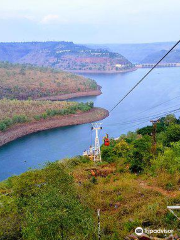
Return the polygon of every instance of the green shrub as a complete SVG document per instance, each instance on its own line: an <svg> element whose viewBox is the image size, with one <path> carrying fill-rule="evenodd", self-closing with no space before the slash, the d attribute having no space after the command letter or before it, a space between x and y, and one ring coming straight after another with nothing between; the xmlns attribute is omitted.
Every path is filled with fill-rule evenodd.
<svg viewBox="0 0 180 240"><path fill-rule="evenodd" d="M9 118L5 118L3 121L3 122L6 126L7 128L11 126L13 124L13 120L12 120Z"/></svg>
<svg viewBox="0 0 180 240"><path fill-rule="evenodd" d="M146 167L150 166L150 161L152 157L151 148L152 141L150 137L146 135L146 136L143 137L134 141L132 150L129 153L128 158L127 158L130 164L130 170L135 173L139 173L143 171Z"/></svg>
<svg viewBox="0 0 180 240"><path fill-rule="evenodd" d="M180 142L175 142L177 143L171 143L171 146L167 148L167 147L165 148L163 153L158 155L158 157L151 160L151 169L154 173L155 172L159 171L164 170L170 173L171 174L173 174L178 171L180 172Z"/></svg>
<svg viewBox="0 0 180 240"><path fill-rule="evenodd" d="M38 121L42 119L42 116L40 115L36 115L35 114L34 119Z"/></svg>
<svg viewBox="0 0 180 240"><path fill-rule="evenodd" d="M97 184L97 178L93 176L90 181L91 183L96 184Z"/></svg>
<svg viewBox="0 0 180 240"><path fill-rule="evenodd" d="M6 123L5 125L3 121L1 121L0 124L0 131L5 131L7 128Z"/></svg>
<svg viewBox="0 0 180 240"><path fill-rule="evenodd" d="M28 120L27 116L23 115L14 115L12 119L12 122L15 123L24 123L28 121Z"/></svg>
<svg viewBox="0 0 180 240"><path fill-rule="evenodd" d="M180 125L176 124L173 124L168 127L167 128L165 132L165 136L164 143L165 145L169 146L171 142L175 142L180 141Z"/></svg>

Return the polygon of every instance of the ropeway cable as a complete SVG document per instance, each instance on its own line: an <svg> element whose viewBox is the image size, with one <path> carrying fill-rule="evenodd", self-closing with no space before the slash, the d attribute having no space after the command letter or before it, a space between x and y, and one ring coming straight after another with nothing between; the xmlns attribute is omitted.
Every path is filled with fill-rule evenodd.
<svg viewBox="0 0 180 240"><path fill-rule="evenodd" d="M151 72L152 71L153 71L160 62L174 49L180 42L180 40L164 55L148 72L143 76L144 77L140 79L140 82L139 80L132 89L131 88L127 94L125 94L125 96L109 111L109 113L111 113L126 97L142 82Z"/></svg>

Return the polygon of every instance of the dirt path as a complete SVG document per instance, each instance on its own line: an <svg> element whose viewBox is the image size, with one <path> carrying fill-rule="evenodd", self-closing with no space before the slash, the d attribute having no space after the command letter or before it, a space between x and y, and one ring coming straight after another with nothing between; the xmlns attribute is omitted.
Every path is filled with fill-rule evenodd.
<svg viewBox="0 0 180 240"><path fill-rule="evenodd" d="M87 112L80 112L80 113L63 116L57 116L55 117L29 123L16 125L8 130L4 132L0 132L0 146L1 146L16 139L26 135L40 131L56 128L66 126L77 125L101 120L105 118L110 114L107 110L100 108L94 108Z"/></svg>
<svg viewBox="0 0 180 240"><path fill-rule="evenodd" d="M142 181L139 181L139 185L143 188L145 189L149 189L160 193L164 196L169 197L176 197L178 193L178 191L172 191L174 192L167 191L159 187L153 186L149 186L146 182Z"/></svg>

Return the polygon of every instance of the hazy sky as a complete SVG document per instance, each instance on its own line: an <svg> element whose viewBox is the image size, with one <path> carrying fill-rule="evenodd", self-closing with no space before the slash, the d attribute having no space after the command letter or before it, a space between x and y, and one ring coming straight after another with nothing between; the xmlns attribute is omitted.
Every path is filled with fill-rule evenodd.
<svg viewBox="0 0 180 240"><path fill-rule="evenodd" d="M59 40L72 41L78 43L136 43L149 42L172 41L180 40L180 0L0 0L0 26L1 32L0 37L0 41L36 41Z"/></svg>

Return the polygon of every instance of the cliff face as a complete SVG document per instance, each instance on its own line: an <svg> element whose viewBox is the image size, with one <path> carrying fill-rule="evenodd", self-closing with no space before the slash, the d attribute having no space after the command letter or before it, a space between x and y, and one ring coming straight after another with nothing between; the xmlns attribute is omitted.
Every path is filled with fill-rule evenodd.
<svg viewBox="0 0 180 240"><path fill-rule="evenodd" d="M71 42L31 42L27 43L0 43L0 61L8 61L14 63L23 63L36 64L34 65L53 67L67 71L93 72L116 72L126 71L134 68L133 64L120 54L116 53L103 49L92 49L82 45L78 45Z"/></svg>

